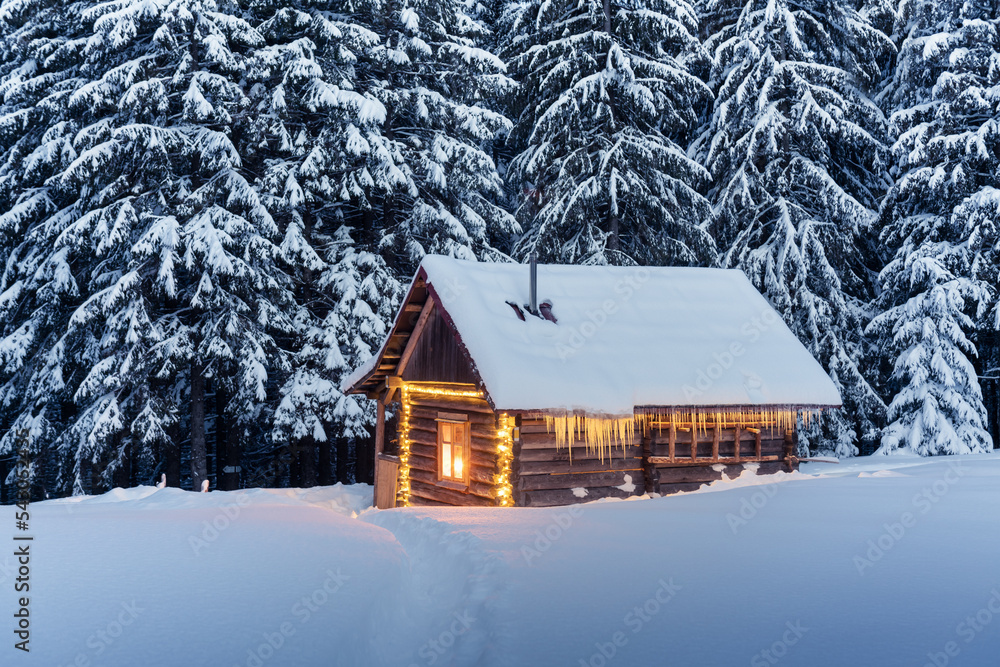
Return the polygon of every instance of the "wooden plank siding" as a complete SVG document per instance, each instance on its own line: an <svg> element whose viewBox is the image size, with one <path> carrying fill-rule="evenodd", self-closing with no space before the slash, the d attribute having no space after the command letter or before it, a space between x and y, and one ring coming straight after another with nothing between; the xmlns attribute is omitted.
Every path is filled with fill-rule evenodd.
<svg viewBox="0 0 1000 667"><path fill-rule="evenodd" d="M409 430L410 454L410 505L458 505L491 506L496 505L496 487L494 483L497 463L496 448L496 416L484 399L421 394L415 387L409 392L410 406ZM458 414L468 421L470 436L469 484L465 489L456 488L456 482L439 482L437 424L440 413L446 413L452 418ZM475 385L461 386L447 385L449 389L475 390Z"/></svg>
<svg viewBox="0 0 1000 667"><path fill-rule="evenodd" d="M448 325L441 313L440 308L433 308L426 323L414 345L402 375L404 381L475 384L477 380L474 372L452 329Z"/></svg>
<svg viewBox="0 0 1000 667"><path fill-rule="evenodd" d="M388 509L396 506L397 483L398 476L399 462L398 457L392 456L380 452L376 455L375 466L375 481L374 504L378 509Z"/></svg>

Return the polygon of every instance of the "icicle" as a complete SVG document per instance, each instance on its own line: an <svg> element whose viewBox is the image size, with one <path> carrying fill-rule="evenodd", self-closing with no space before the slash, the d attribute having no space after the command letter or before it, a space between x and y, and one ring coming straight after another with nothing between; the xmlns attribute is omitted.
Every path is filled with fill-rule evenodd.
<svg viewBox="0 0 1000 667"><path fill-rule="evenodd" d="M800 423L807 427L817 410L772 406L748 406L742 407L721 406L698 408L641 408L630 416L591 416L568 412L545 415L547 431L555 434L556 449L568 448L571 462L574 447L580 439L589 454L596 454L602 463L620 451L623 455L635 442L637 429L642 436L655 430L662 435L664 429L691 429L694 433L707 434L709 429L756 428L768 431L772 437L797 428Z"/></svg>

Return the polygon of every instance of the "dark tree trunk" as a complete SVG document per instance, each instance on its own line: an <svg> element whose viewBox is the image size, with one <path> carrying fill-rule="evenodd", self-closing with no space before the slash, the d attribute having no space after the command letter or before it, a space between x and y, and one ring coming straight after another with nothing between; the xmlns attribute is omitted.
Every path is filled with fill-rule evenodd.
<svg viewBox="0 0 1000 667"><path fill-rule="evenodd" d="M361 483L373 483L374 472L375 436L372 432L375 428L369 428L370 437L355 440L355 481Z"/></svg>
<svg viewBox="0 0 1000 667"><path fill-rule="evenodd" d="M181 462L179 442L180 438L180 424L175 422L168 428L168 438L161 448L163 465L161 470L166 477L166 485L172 487L179 488L181 483Z"/></svg>
<svg viewBox="0 0 1000 667"><path fill-rule="evenodd" d="M47 446L43 446L34 458L33 462L35 469L35 475L33 478L33 489L32 498L36 501L42 501L48 499L48 480L47 476L48 464L48 451Z"/></svg>
<svg viewBox="0 0 1000 667"><path fill-rule="evenodd" d="M349 442L346 437L339 437L335 439L336 453L336 475L337 481L345 484L349 482L348 473L348 458Z"/></svg>
<svg viewBox="0 0 1000 667"><path fill-rule="evenodd" d="M235 490L243 487L241 482L242 476L242 429L238 423L230 423L228 427L226 446L225 468L224 475L227 484L226 488L230 490Z"/></svg>
<svg viewBox="0 0 1000 667"><path fill-rule="evenodd" d="M207 392L204 402L206 417L205 416L206 442L206 474L205 479L211 480L215 478L215 487L218 488L218 458L217 437L208 438L209 428L210 421L214 427L217 427L216 419L209 407ZM216 378L213 378L212 384L217 384Z"/></svg>
<svg viewBox="0 0 1000 667"><path fill-rule="evenodd" d="M230 426L226 408L228 400L228 396L223 384L221 377L217 377L215 383L215 443L217 464L216 471L217 489L222 490L233 490L229 485L231 475L226 473L226 469L228 457L228 434Z"/></svg>
<svg viewBox="0 0 1000 667"><path fill-rule="evenodd" d="M332 444L329 438L318 443L318 483L323 486L327 486L334 483L332 466L333 462L332 451Z"/></svg>
<svg viewBox="0 0 1000 667"><path fill-rule="evenodd" d="M609 235L607 246L610 251L617 253L620 249L620 243L619 218L617 214L611 210L611 204L609 201L608 219L607 224ZM603 0L604 32L613 39L614 35L612 21L613 14L611 4L611 0ZM613 90L609 88L608 93L612 116L609 122L611 125L609 134L613 134L617 130L614 126L616 110L616 102Z"/></svg>
<svg viewBox="0 0 1000 667"><path fill-rule="evenodd" d="M298 454L300 462L301 478L301 486L305 488L316 486L316 465L315 461L316 451L316 447L315 440L311 437L307 437L298 443Z"/></svg>
<svg viewBox="0 0 1000 667"><path fill-rule="evenodd" d="M987 428L993 440L993 448L1000 448L1000 334L996 331L987 329L980 332L978 343L979 356L975 363L978 373L982 377L981 384L987 415Z"/></svg>
<svg viewBox="0 0 1000 667"><path fill-rule="evenodd" d="M90 466L90 477L91 495L98 495L107 491L102 475L104 465L100 462L92 462Z"/></svg>
<svg viewBox="0 0 1000 667"><path fill-rule="evenodd" d="M114 438L114 449L120 452L117 468L113 471L113 486L126 489L129 485L129 480L131 476L131 458L130 447L126 444L123 449L121 442L121 434L117 434Z"/></svg>
<svg viewBox="0 0 1000 667"><path fill-rule="evenodd" d="M217 467L216 471L217 487L222 490L236 490L241 488L241 462L242 454L240 426L233 417L229 410L230 395L223 379L220 375L216 392L216 431Z"/></svg>
<svg viewBox="0 0 1000 667"><path fill-rule="evenodd" d="M207 473L206 439L205 426L205 387L204 366L195 360L191 365L191 421L190 425L191 441L191 465L192 488L196 492L202 490L203 481L208 480Z"/></svg>
<svg viewBox="0 0 1000 667"><path fill-rule="evenodd" d="M297 488L301 488L302 484L302 471L301 458L298 449L294 443L287 444L287 452L288 454L286 458L288 462L288 486Z"/></svg>
<svg viewBox="0 0 1000 667"><path fill-rule="evenodd" d="M140 464L138 452L138 448L134 442L131 442L129 446L129 488L137 487L139 482Z"/></svg>

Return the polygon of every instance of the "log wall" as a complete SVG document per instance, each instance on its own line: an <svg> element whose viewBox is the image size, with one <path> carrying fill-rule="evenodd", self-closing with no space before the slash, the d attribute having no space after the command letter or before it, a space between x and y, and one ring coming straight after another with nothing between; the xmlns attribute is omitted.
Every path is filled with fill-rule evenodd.
<svg viewBox="0 0 1000 667"><path fill-rule="evenodd" d="M514 462L514 498L516 506L542 506L565 505L611 497L623 498L633 495L641 495L644 491L644 477L641 434L637 434L634 442L623 448L614 448L611 457L602 460L596 452L591 453L580 443L576 443L571 450L566 447L556 448L555 434L548 432L544 419L522 418L515 450L518 454Z"/></svg>
<svg viewBox="0 0 1000 667"><path fill-rule="evenodd" d="M514 506L546 506L565 505L612 497L622 498L652 492L663 495L696 489L726 476L737 477L752 463L758 475L796 469L794 434L765 428L722 429L679 426L664 430L637 431L632 443L613 449L611 456L602 458L598 452L587 452L583 442L557 449L555 435L549 431L543 418L518 417L513 448L512 478ZM497 416L483 399L435 396L411 390L409 428L410 460L409 475L410 487L409 504L496 506L497 441ZM468 488L456 488L456 483L438 481L437 421L440 412L467 416L470 427L470 478Z"/></svg>
<svg viewBox="0 0 1000 667"><path fill-rule="evenodd" d="M722 479L723 475L733 478L742 474L748 463L756 464L756 474L768 474L781 470L797 470L797 460L794 456L794 434L773 428L721 428L710 425L706 428L693 427L689 424L676 424L661 428L652 428L645 436L644 445L648 452L645 478L647 491L667 495L678 492L695 490L705 484Z"/></svg>
<svg viewBox="0 0 1000 667"><path fill-rule="evenodd" d="M410 455L409 462L410 492L409 501L411 505L464 505L487 506L495 505L496 445L496 416L484 399L435 396L411 390L409 428ZM438 482L437 424L438 412L466 415L470 426L470 477L467 489L458 489L455 482Z"/></svg>
<svg viewBox="0 0 1000 667"><path fill-rule="evenodd" d="M570 504L610 497L626 497L651 492L663 495L694 490L705 484L722 479L724 473L731 478L739 476L750 463L759 475L798 468L794 455L794 437L773 429L742 428L738 429L692 428L688 425L675 426L671 436L670 429L653 429L645 434L637 432L634 441L624 448L614 448L612 457L602 460L596 452L588 453L582 443L575 443L571 452L565 447L557 450L554 434L548 432L544 419L523 419L516 447L514 497L516 506L545 506Z"/></svg>

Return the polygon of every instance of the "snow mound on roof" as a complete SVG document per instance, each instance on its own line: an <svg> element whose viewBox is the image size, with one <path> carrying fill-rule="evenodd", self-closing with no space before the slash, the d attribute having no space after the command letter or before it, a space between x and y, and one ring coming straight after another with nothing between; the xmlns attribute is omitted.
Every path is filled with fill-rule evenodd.
<svg viewBox="0 0 1000 667"><path fill-rule="evenodd" d="M842 400L830 378L741 271L722 269L540 265L538 269L538 302L550 302L556 323L528 314L523 322L508 302L521 305L529 301L528 266L515 264L480 263L429 255L421 263L427 279L467 349L497 410L582 410L593 414L630 415L636 406L703 406L792 405L839 406Z"/></svg>

